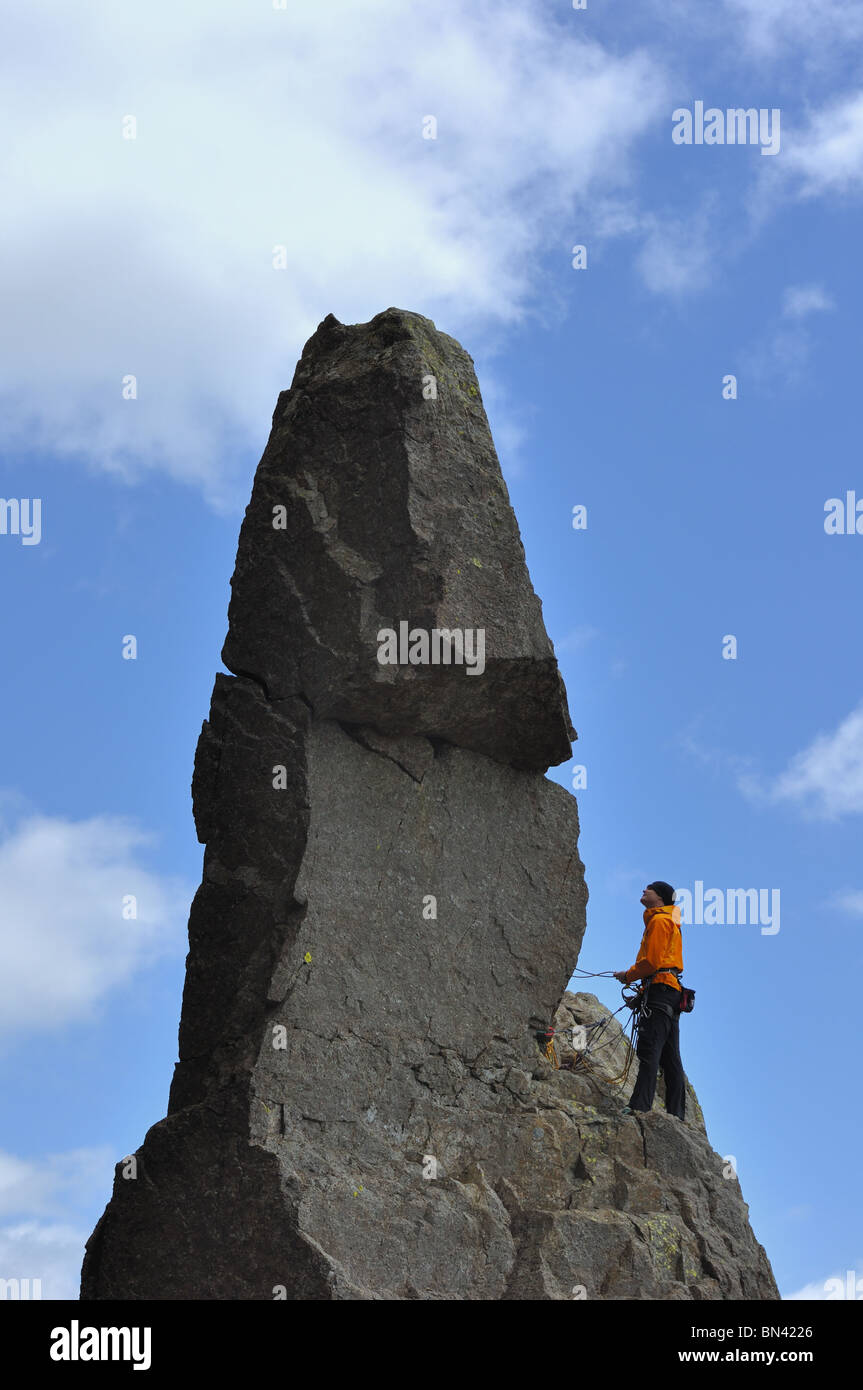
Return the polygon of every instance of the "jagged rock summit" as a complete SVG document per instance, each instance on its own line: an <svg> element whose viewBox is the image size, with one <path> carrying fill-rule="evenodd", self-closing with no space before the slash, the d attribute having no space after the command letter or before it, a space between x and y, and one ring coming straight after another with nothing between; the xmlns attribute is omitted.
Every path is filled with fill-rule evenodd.
<svg viewBox="0 0 863 1390"><path fill-rule="evenodd" d="M279 395L269 442L260 463L240 537L223 659L229 670L257 678L270 701L301 694L319 718L372 726L384 734L434 737L490 756L509 765L542 771L569 758L572 737L564 688L529 575L517 525L496 456L471 359L461 346L418 315L390 309L364 325L342 325L330 314L306 345L291 388ZM381 664L376 660L378 631L483 631L484 669L466 679L464 664Z"/></svg>
<svg viewBox="0 0 863 1390"><path fill-rule="evenodd" d="M192 906L179 1052L166 1118L150 1129L132 1164L118 1164L113 1195L86 1248L82 1299L357 1300L778 1297L765 1254L753 1237L737 1182L724 1179L690 1089L687 1125L660 1113L625 1118L610 1073L555 1070L533 1038L556 1014L560 1028L603 1013L592 996L564 994L584 934L586 898L575 798L542 774L571 753L567 701L491 439L470 357L427 319L392 308L366 324L347 326L328 316L306 346L290 391L281 393L240 536L224 660L196 753L193 792L196 828L205 847L203 881ZM384 631L398 634L393 662L380 660Z"/></svg>

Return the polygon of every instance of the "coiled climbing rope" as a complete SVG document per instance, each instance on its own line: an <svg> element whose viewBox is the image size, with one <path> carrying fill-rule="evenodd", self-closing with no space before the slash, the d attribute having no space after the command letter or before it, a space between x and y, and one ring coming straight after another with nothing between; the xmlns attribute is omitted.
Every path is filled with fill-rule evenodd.
<svg viewBox="0 0 863 1390"><path fill-rule="evenodd" d="M584 1049L575 1051L576 1055L571 1067L572 1072L586 1073L608 1085L626 1085L635 1053L638 1024L644 1007L638 991L634 995L625 993L629 986L624 986L621 992L624 1001L618 1009L592 1024L584 1025L587 1041ZM626 1043L626 1053L622 1069L616 1076L610 1076L591 1064L590 1058L605 1048L617 1046L619 1040L611 1036L601 1039L612 1019L625 1008L632 1010L630 1024L622 1030ZM546 1042L544 1054L552 1065L559 1070L560 1066L554 1046L555 1029L549 1028L545 1033ZM573 973L576 979L615 978L615 972L590 972L578 969Z"/></svg>

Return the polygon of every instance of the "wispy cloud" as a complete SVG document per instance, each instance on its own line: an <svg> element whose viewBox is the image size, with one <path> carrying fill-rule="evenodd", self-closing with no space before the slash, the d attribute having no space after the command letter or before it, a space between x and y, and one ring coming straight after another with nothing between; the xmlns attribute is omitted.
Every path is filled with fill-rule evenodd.
<svg viewBox="0 0 863 1390"><path fill-rule="evenodd" d="M70 1204L75 1207L84 1205L104 1191L116 1161L107 1148L87 1148L46 1155L37 1159L22 1159L8 1152L0 1151L0 1218L25 1217L68 1216Z"/></svg>
<svg viewBox="0 0 863 1390"><path fill-rule="evenodd" d="M696 205L683 211L659 210L641 207L631 199L619 197L597 197L591 204L589 225L592 233L600 242L619 238L631 240L635 246L634 265L646 288L654 294L678 299L702 289L709 283L717 258L728 245L721 228L722 207L712 191L700 198Z"/></svg>
<svg viewBox="0 0 863 1390"><path fill-rule="evenodd" d="M80 1272L89 1231L84 1227L54 1222L22 1221L0 1228L0 1277L7 1280L30 1281L27 1286L30 1297L34 1297L34 1281L38 1279L42 1300L78 1300L80 1287Z"/></svg>
<svg viewBox="0 0 863 1390"><path fill-rule="evenodd" d="M33 815L0 840L0 1028L4 1034L36 1027L43 1030L87 1017L110 990L126 982L135 971L168 951L180 952L185 947L183 928L191 895L188 886L144 868L140 857L153 838L123 819L104 815L79 822ZM124 917L124 898L135 898L137 917Z"/></svg>
<svg viewBox="0 0 863 1390"><path fill-rule="evenodd" d="M858 1260L853 1269L838 1271L822 1280L814 1280L793 1292L782 1295L783 1301L836 1301L850 1298L856 1301L860 1298L860 1293L857 1289L857 1280L863 1281L863 1261Z"/></svg>
<svg viewBox="0 0 863 1390"><path fill-rule="evenodd" d="M807 129L796 134L790 142L782 173L795 179L800 197L809 197L827 194L850 194L863 192L863 92L857 91L839 98L813 114Z"/></svg>
<svg viewBox="0 0 863 1390"><path fill-rule="evenodd" d="M633 181L635 145L666 104L661 58L607 50L541 6L512 0L455 0L420 21L410 0L332 0L327 6L250 7L223 0L151 1L146 18L110 0L95 0L75 14L56 7L47 26L22 11L5 43L7 53L39 51L39 64L10 63L0 107L3 129L16 132L3 180L8 215L0 226L0 265L15 268L4 288L4 316L17 326L1 364L4 387L3 433L8 444L39 446L133 480L154 468L202 488L217 507L243 501L278 389L286 386L304 341L330 310L344 322L363 321L392 304L429 314L475 347L484 330L517 321L529 311L546 250L567 244L574 207ZM121 378L137 376L137 400L122 400ZM136 139L122 139L123 116L137 119ZM437 139L423 139L423 119L437 120ZM276 246L284 247L286 270L273 269Z"/></svg>
<svg viewBox="0 0 863 1390"><path fill-rule="evenodd" d="M803 46L808 53L815 49L823 50L863 35L863 16L858 0L818 0L817 5L808 0L725 0L724 11L733 21L735 38L761 57L775 57L781 50Z"/></svg>
<svg viewBox="0 0 863 1390"><path fill-rule="evenodd" d="M644 240L636 259L636 265L647 288L654 293L681 296L703 288L709 281L719 242L710 210L714 200L710 196L695 212L686 216L670 216L648 215L642 221Z"/></svg>
<svg viewBox="0 0 863 1390"><path fill-rule="evenodd" d="M677 734L676 742L681 749L703 767L709 769L718 776L734 775L740 778L751 772L753 765L752 758L734 752L710 742L701 731L705 726L710 727L718 716L714 712L706 711L695 715Z"/></svg>
<svg viewBox="0 0 863 1390"><path fill-rule="evenodd" d="M831 905L838 910L852 916L863 916L863 890L854 890L836 894L831 901Z"/></svg>
<svg viewBox="0 0 863 1390"><path fill-rule="evenodd" d="M785 290L779 318L765 339L759 344L740 355L745 372L761 384L779 380L786 386L799 384L810 362L815 340L808 320L814 315L834 310L835 305L828 293L818 284L790 286Z"/></svg>
<svg viewBox="0 0 863 1390"><path fill-rule="evenodd" d="M792 758L786 770L773 779L763 780L750 774L739 778L739 787L750 799L773 803L788 803L797 807L808 817L831 821L863 812L863 705L859 705L832 733L819 734L810 745Z"/></svg>
<svg viewBox="0 0 863 1390"><path fill-rule="evenodd" d="M0 1150L0 1216L7 1224L0 1226L0 1279L40 1280L42 1299L77 1299L84 1246L93 1222L93 1210L110 1190L115 1157L105 1148L73 1150L26 1160Z"/></svg>
<svg viewBox="0 0 863 1390"><path fill-rule="evenodd" d="M813 284L788 287L784 294L782 311L783 317L795 320L802 319L813 313L828 311L835 307L834 302L821 286Z"/></svg>

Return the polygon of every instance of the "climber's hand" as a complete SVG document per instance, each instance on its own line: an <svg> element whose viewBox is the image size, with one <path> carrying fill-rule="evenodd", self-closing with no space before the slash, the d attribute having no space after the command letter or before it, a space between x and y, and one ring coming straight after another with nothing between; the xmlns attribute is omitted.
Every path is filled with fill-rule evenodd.
<svg viewBox="0 0 863 1390"><path fill-rule="evenodd" d="M627 971L622 971L618 972L613 972L614 978L618 980L622 983L627 983L626 979Z"/></svg>

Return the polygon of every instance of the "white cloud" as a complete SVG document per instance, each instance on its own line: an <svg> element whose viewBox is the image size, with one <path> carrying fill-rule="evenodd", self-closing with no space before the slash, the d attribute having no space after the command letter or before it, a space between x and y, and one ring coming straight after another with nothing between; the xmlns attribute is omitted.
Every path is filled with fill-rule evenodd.
<svg viewBox="0 0 863 1390"><path fill-rule="evenodd" d="M702 71L715 71L720 61L738 88L743 81L752 93L752 105L762 105L752 87L753 78L763 87L774 86L778 75L787 75L792 63L796 64L795 78L802 75L827 81L834 77L837 64L855 56L848 52L849 44L863 36L863 10L859 0L711 0L643 0L637 7L618 6L613 17L618 28L625 19L629 28L636 20L662 38L670 50L685 36L688 45L694 46L694 60Z"/></svg>
<svg viewBox="0 0 863 1390"><path fill-rule="evenodd" d="M8 1223L0 1228L0 1279L28 1280L30 1297L35 1293L32 1281L41 1281L41 1299L77 1299L85 1243L94 1224L94 1210L100 1210L111 1187L117 1157L104 1148L74 1150L26 1160L0 1150L0 1216Z"/></svg>
<svg viewBox="0 0 863 1390"><path fill-rule="evenodd" d="M836 894L832 900L832 905L838 910L854 916L863 916L863 891L851 891L843 893Z"/></svg>
<svg viewBox="0 0 863 1390"><path fill-rule="evenodd" d="M858 1261L854 1270L837 1272L820 1281L813 1281L794 1292L782 1295L783 1301L836 1301L850 1297L857 1302L863 1293L863 1277L860 1272L863 1267L863 1262ZM860 1283L859 1291L857 1285L858 1279ZM852 1278L849 1282L849 1272Z"/></svg>
<svg viewBox="0 0 863 1390"><path fill-rule="evenodd" d="M806 1301L821 1300L825 1300L826 1296L825 1287L826 1281L813 1281L794 1292L782 1295L783 1301L797 1301L802 1300Z"/></svg>
<svg viewBox="0 0 863 1390"><path fill-rule="evenodd" d="M831 821L863 811L863 704L845 718L834 732L817 736L809 746L794 756L786 770L770 782L764 783L751 776L740 778L741 791L755 799L796 804L810 817Z"/></svg>
<svg viewBox="0 0 863 1390"><path fill-rule="evenodd" d="M742 39L746 46L762 57L775 58L778 50L797 45L804 45L808 54L863 35L863 14L858 0L796 0L725 0L725 8L732 21L738 23L735 39Z"/></svg>
<svg viewBox="0 0 863 1390"><path fill-rule="evenodd" d="M635 267L645 285L652 293L677 297L699 290L709 283L718 258L727 253L727 244L721 229L722 204L714 192L702 196L694 207L682 213L669 210L657 211L640 207L634 202L621 197L598 197L591 202L590 225L592 236L600 242L617 238L633 238L640 244L635 259Z"/></svg>
<svg viewBox="0 0 863 1390"><path fill-rule="evenodd" d="M179 880L160 877L138 863L138 855L152 838L122 819L103 815L78 823L35 815L23 821L0 842L0 1029L5 1032L37 1027L43 1030L87 1017L106 994L163 953L185 949L184 927L191 893ZM129 894L137 899L137 920L123 919L123 899Z"/></svg>
<svg viewBox="0 0 863 1390"><path fill-rule="evenodd" d="M800 196L858 193L863 189L863 92L855 92L836 100L812 115L808 128L792 136L782 167L782 174L793 176L799 182Z"/></svg>
<svg viewBox="0 0 863 1390"><path fill-rule="evenodd" d="M753 233L764 231L768 223L782 211L786 214L795 201L819 198L838 200L859 196L863 191L863 91L857 90L830 99L820 106L809 106L807 118L798 120L796 114L800 102L795 104L794 112L783 111L782 150L778 159L765 161L746 197L750 229ZM835 88L835 75L829 91Z"/></svg>
<svg viewBox="0 0 863 1390"><path fill-rule="evenodd" d="M70 1207L80 1209L110 1189L114 1165L117 1160L106 1148L86 1148L48 1155L35 1159L24 1159L0 1150L0 1214L3 1218L20 1217L68 1216Z"/></svg>
<svg viewBox="0 0 863 1390"><path fill-rule="evenodd" d="M26 1286L30 1298L34 1298L36 1287L33 1281L38 1280L42 1300L78 1300L80 1288L80 1274L86 1240L90 1237L83 1229L61 1223L44 1223L26 1221L0 1229L0 1278L19 1281L18 1292L22 1296L21 1280L30 1281Z"/></svg>
<svg viewBox="0 0 863 1390"><path fill-rule="evenodd" d="M787 325L783 324L774 329L763 342L741 354L741 363L746 377L763 389L779 384L785 387L798 387L802 381L810 361L812 345L810 336L800 324Z"/></svg>
<svg viewBox="0 0 863 1390"><path fill-rule="evenodd" d="M646 234L643 246L636 259L636 265L648 289L657 294L683 295L704 287L709 281L720 245L711 211L715 200L710 196L696 212L687 217L660 217L649 213L643 220L643 229Z"/></svg>
<svg viewBox="0 0 863 1390"><path fill-rule="evenodd" d="M809 364L813 348L813 336L807 321L811 315L834 310L835 304L823 288L814 284L789 287L784 291L780 319L762 342L740 355L745 374L764 387L774 380L780 380L784 385L798 386L803 379Z"/></svg>
<svg viewBox="0 0 863 1390"><path fill-rule="evenodd" d="M835 306L829 295L818 285L789 286L784 293L782 314L786 318L801 319L812 313L832 310Z"/></svg>
<svg viewBox="0 0 863 1390"><path fill-rule="evenodd" d="M427 313L475 348L483 328L515 321L526 311L542 252L566 249L589 198L627 185L633 145L667 104L658 63L643 53L609 53L535 0L460 0L424 13L406 0L332 0L327 6L251 7L220 0L154 1L143 9L96 0L76 11L51 0L37 12L20 12L6 44L10 69L0 107L6 157L2 265L15 268L4 290L8 348L4 361L6 441L69 454L129 477L155 466L202 488L217 506L244 500L278 390L287 384L303 342L328 311L347 322L362 321L393 304ZM138 400L121 400L121 377L138 376ZM438 118L438 139L420 138L425 115ZM275 245L287 247L288 270L271 268ZM125 115L137 117L137 139L120 138Z"/></svg>

